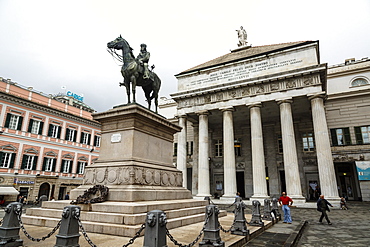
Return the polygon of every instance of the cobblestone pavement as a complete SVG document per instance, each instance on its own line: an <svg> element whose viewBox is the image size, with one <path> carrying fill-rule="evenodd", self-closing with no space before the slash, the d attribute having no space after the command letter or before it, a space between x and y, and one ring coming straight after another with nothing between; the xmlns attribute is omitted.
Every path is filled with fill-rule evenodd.
<svg viewBox="0 0 370 247"><path fill-rule="evenodd" d="M299 229L303 226L302 221L306 221L308 222L302 232L302 236L296 244L298 246L370 246L370 202L346 202L350 210L341 210L337 208L332 208L328 215L332 225L328 225L325 220L323 224L318 223L321 213L314 209L292 208L291 212L293 221L293 224L283 224L282 220L256 238L249 242L248 242L246 246L289 246L292 242L287 241L293 235L297 233L297 228Z"/></svg>

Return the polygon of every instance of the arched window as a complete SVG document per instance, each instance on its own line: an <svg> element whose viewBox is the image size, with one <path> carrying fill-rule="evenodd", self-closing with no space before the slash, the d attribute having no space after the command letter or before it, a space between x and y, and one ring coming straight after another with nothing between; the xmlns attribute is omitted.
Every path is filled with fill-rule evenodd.
<svg viewBox="0 0 370 247"><path fill-rule="evenodd" d="M368 85L370 84L368 79L364 77L358 77L354 78L351 82L351 87L355 87L360 86Z"/></svg>

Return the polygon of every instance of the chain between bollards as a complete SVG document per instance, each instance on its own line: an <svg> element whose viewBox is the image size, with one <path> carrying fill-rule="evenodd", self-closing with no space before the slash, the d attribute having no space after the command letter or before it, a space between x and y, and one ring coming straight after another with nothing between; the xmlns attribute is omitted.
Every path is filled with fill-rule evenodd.
<svg viewBox="0 0 370 247"><path fill-rule="evenodd" d="M136 232L134 237L130 239L128 243L122 246L122 247L126 247L132 244L133 244L136 239L137 238L139 237L141 233L145 228L145 224L144 222L141 226L141 228Z"/></svg>
<svg viewBox="0 0 370 247"><path fill-rule="evenodd" d="M22 230L25 236L32 241L34 241L38 242L43 241L48 238L52 236L59 228L61 224L61 219L57 224L54 228L53 228L51 232L44 237L40 238L35 238L33 237L27 232L21 219L21 215L19 214L17 214L18 222L19 220L20 227Z"/></svg>
<svg viewBox="0 0 370 247"><path fill-rule="evenodd" d="M206 226L209 220L209 215L207 215L205 221L205 222L200 232L196 238L189 244L188 245L184 245L180 243L172 236L167 228L166 226L166 234L173 243L178 246L183 247L191 247L195 245L199 240L203 234Z"/></svg>
<svg viewBox="0 0 370 247"><path fill-rule="evenodd" d="M238 213L239 212L236 212L234 218L234 220L232 224L228 230L225 230L219 222L219 229L225 233L227 233L231 232L231 231L235 224Z"/></svg>

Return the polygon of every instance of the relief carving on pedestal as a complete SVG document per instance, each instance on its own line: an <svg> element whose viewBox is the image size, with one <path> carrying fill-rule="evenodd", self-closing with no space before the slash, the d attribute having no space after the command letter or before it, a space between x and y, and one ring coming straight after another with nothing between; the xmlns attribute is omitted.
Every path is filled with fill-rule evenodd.
<svg viewBox="0 0 370 247"><path fill-rule="evenodd" d="M88 185L91 184L99 184L130 185L135 184L155 186L161 185L166 186L182 186L182 172L166 171L140 167L106 167L102 168L86 169L84 177L84 184Z"/></svg>

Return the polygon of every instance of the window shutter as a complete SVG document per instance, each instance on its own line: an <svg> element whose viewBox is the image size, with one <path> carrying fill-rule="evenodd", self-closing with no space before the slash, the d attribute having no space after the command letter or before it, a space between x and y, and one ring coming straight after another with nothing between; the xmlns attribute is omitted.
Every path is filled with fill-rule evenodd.
<svg viewBox="0 0 370 247"><path fill-rule="evenodd" d="M9 168L13 168L14 167L15 159L16 154L14 153L11 154L11 159L10 163Z"/></svg>
<svg viewBox="0 0 370 247"><path fill-rule="evenodd" d="M363 144L363 140L362 136L361 127L354 127L356 140L356 144Z"/></svg>
<svg viewBox="0 0 370 247"><path fill-rule="evenodd" d="M349 128L343 128L345 143L345 145L351 145L351 141Z"/></svg>
<svg viewBox="0 0 370 247"><path fill-rule="evenodd" d="M87 145L90 145L91 138L91 134L88 134L87 139Z"/></svg>
<svg viewBox="0 0 370 247"><path fill-rule="evenodd" d="M66 130L65 140L69 140L70 133L70 129L68 127Z"/></svg>
<svg viewBox="0 0 370 247"><path fill-rule="evenodd" d="M21 165L21 169L24 169L26 164L27 158L28 156L27 155L23 155L22 164Z"/></svg>
<svg viewBox="0 0 370 247"><path fill-rule="evenodd" d="M94 139L94 144L92 145L97 146L97 136L95 134Z"/></svg>
<svg viewBox="0 0 370 247"><path fill-rule="evenodd" d="M3 158L4 152L0 152L0 166L2 164L3 160Z"/></svg>
<svg viewBox="0 0 370 247"><path fill-rule="evenodd" d="M56 164L56 159L52 159L52 164L51 171L54 172L55 172Z"/></svg>
<svg viewBox="0 0 370 247"><path fill-rule="evenodd" d="M10 123L11 114L9 113L8 112L6 119L4 127L8 128Z"/></svg>
<svg viewBox="0 0 370 247"><path fill-rule="evenodd" d="M31 132L33 123L35 121L32 119L30 119L28 128L28 132Z"/></svg>
<svg viewBox="0 0 370 247"><path fill-rule="evenodd" d="M83 143L83 139L85 134L84 132L81 132L80 143Z"/></svg>
<svg viewBox="0 0 370 247"><path fill-rule="evenodd" d="M37 166L37 164L38 156L35 156L33 161L32 170L36 170Z"/></svg>
<svg viewBox="0 0 370 247"><path fill-rule="evenodd" d="M76 173L79 174L81 163L82 162L78 162L77 165L77 169Z"/></svg>
<svg viewBox="0 0 370 247"><path fill-rule="evenodd" d="M59 139L60 139L61 133L61 126L57 126L57 132L58 130L57 137Z"/></svg>
<svg viewBox="0 0 370 247"><path fill-rule="evenodd" d="M48 135L50 138L52 135L52 131L53 125L51 124L49 124Z"/></svg>
<svg viewBox="0 0 370 247"><path fill-rule="evenodd" d="M74 132L73 142L76 142L77 132L76 130L73 130Z"/></svg>
<svg viewBox="0 0 370 247"><path fill-rule="evenodd" d="M336 129L330 129L332 140L332 145L334 146L338 146L337 135L336 133Z"/></svg>
<svg viewBox="0 0 370 247"><path fill-rule="evenodd" d="M22 126L23 118L22 116L19 116L17 130L21 130Z"/></svg>
<svg viewBox="0 0 370 247"><path fill-rule="evenodd" d="M73 162L70 162L69 171L67 172L72 173Z"/></svg>
<svg viewBox="0 0 370 247"><path fill-rule="evenodd" d="M40 122L39 130L38 134L41 135L42 135L43 127L44 123L42 122Z"/></svg>
<svg viewBox="0 0 370 247"><path fill-rule="evenodd" d="M42 169L42 171L45 171L46 169L46 165L47 159L48 158L44 157Z"/></svg>

